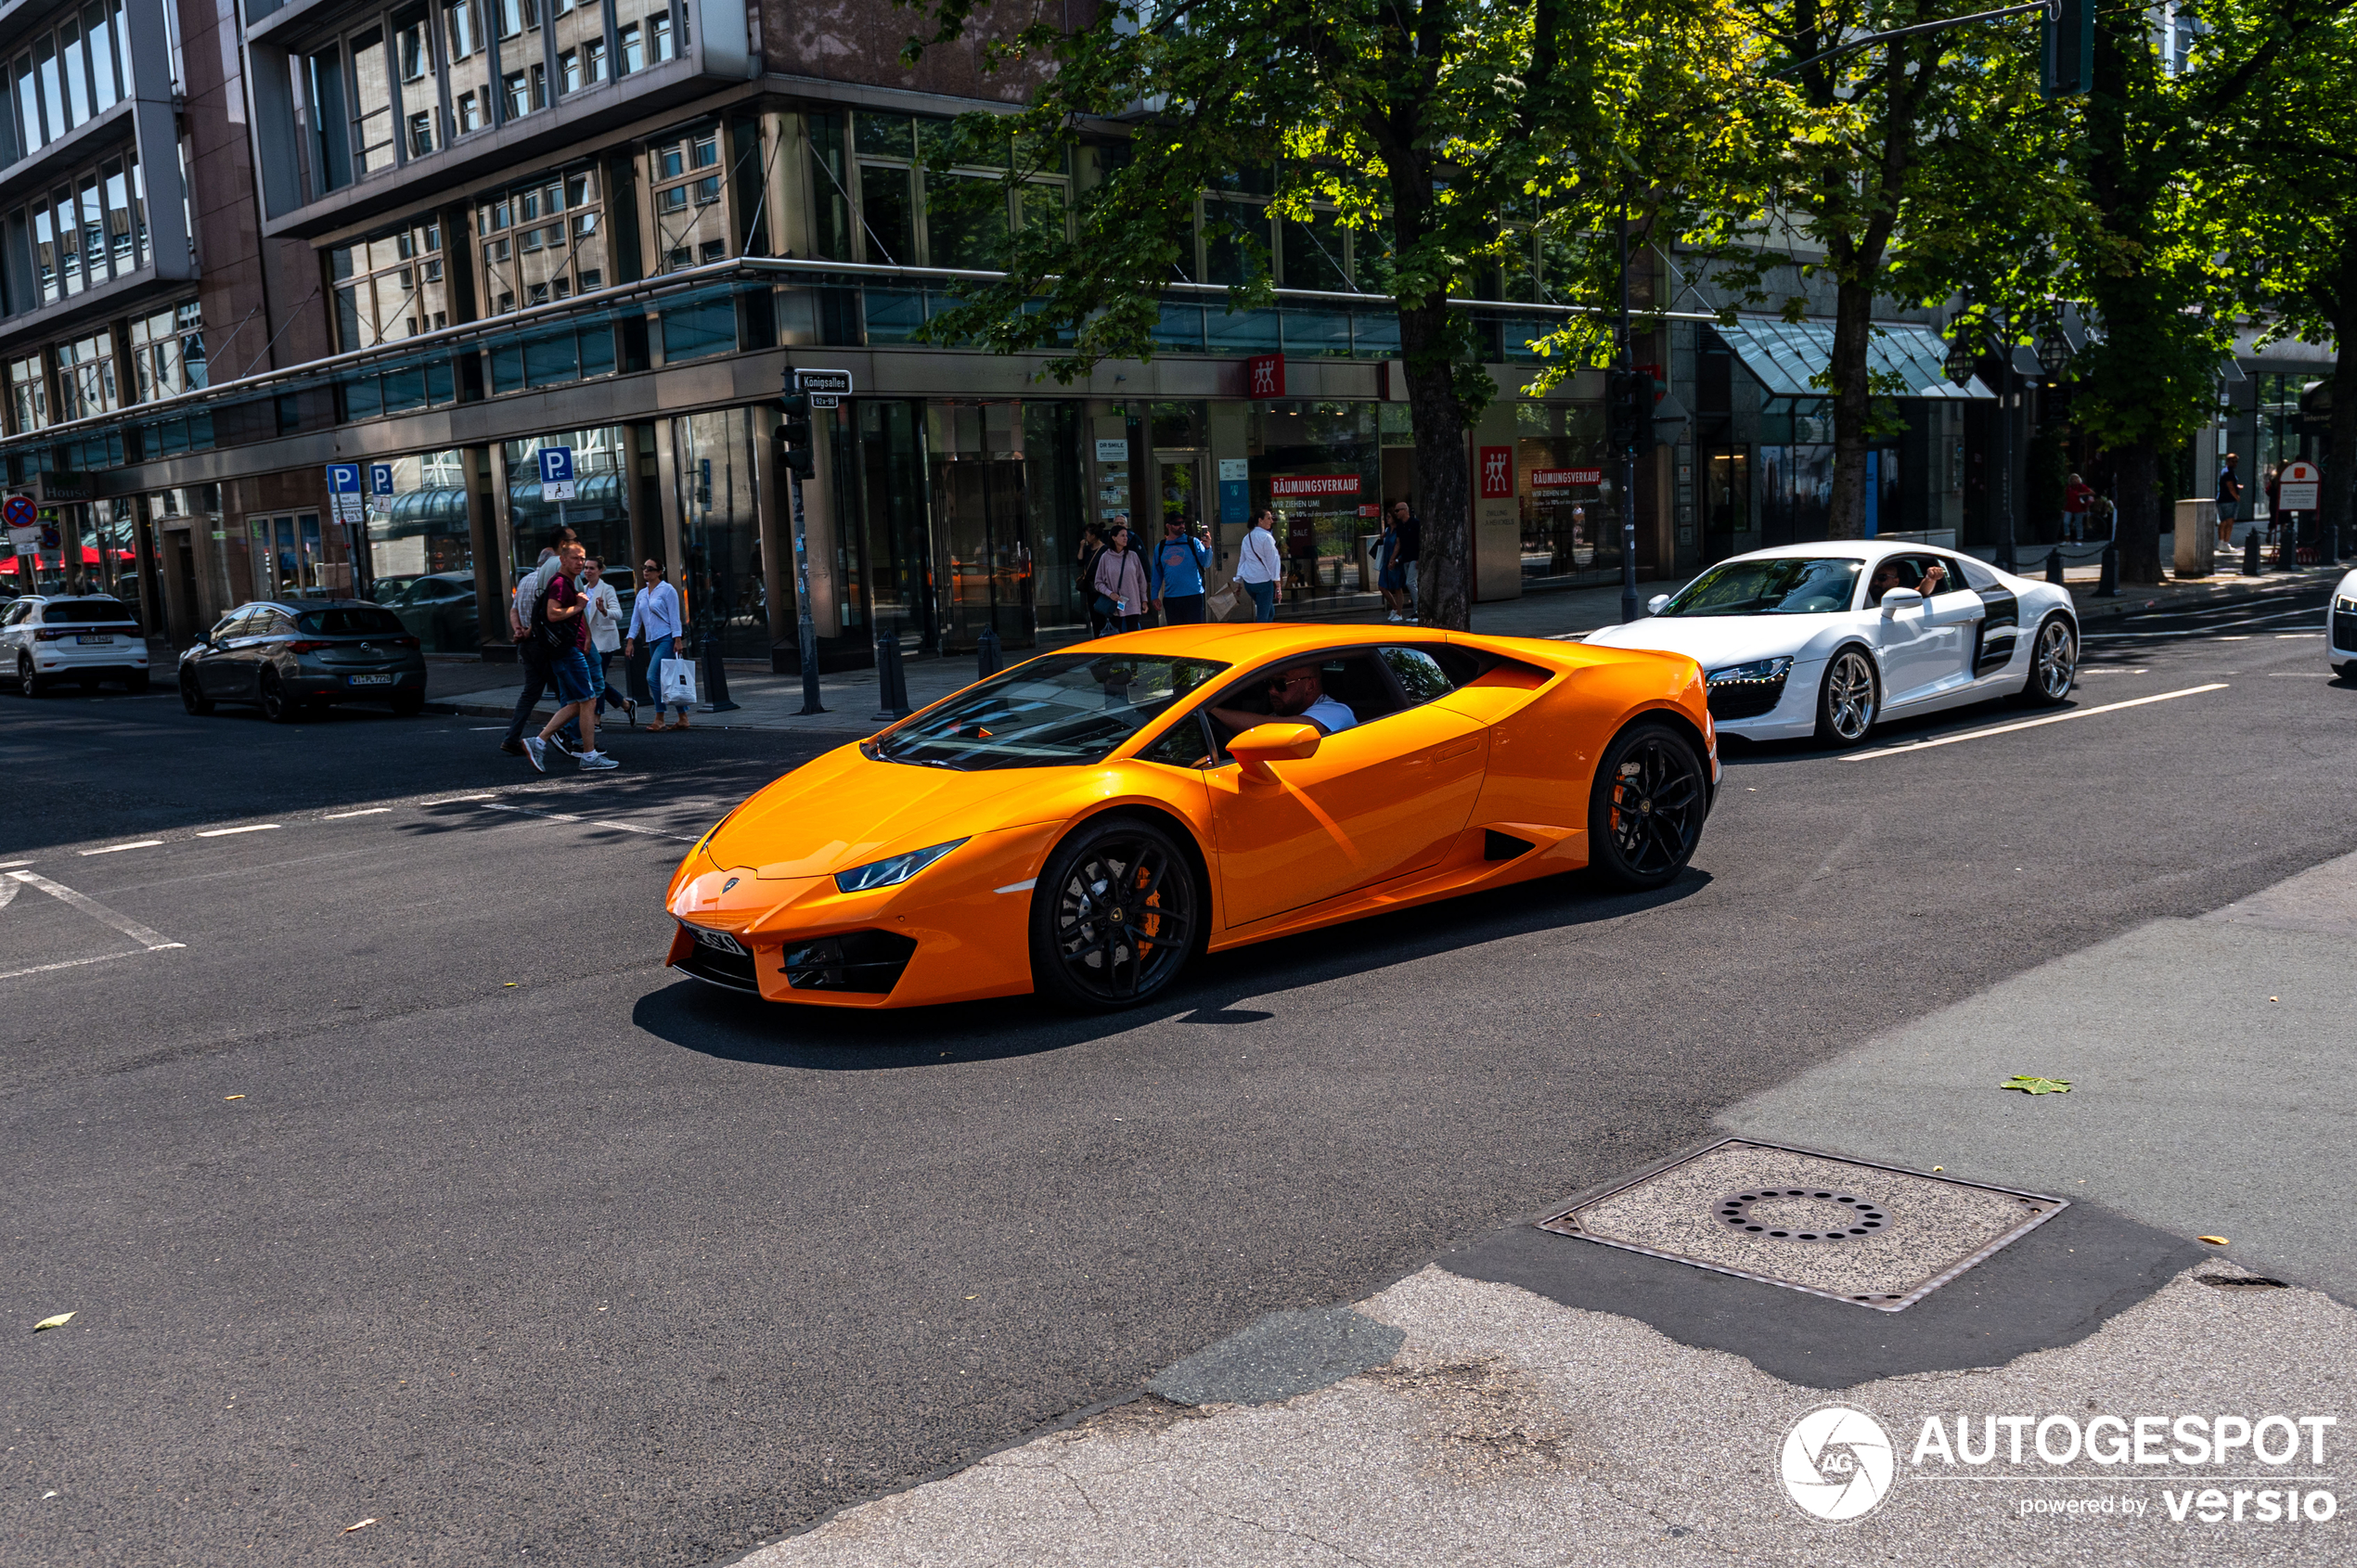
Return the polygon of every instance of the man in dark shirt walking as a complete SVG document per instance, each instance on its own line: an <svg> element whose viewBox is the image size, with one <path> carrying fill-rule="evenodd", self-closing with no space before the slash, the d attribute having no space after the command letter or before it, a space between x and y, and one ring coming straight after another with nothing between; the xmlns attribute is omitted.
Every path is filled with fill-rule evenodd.
<svg viewBox="0 0 2357 1568"><path fill-rule="evenodd" d="M1407 622L1415 624L1419 619L1418 583L1421 523L1413 514L1408 501L1403 498L1395 503L1393 508L1393 526L1397 537L1396 557L1404 572L1404 585L1407 595Z"/></svg>

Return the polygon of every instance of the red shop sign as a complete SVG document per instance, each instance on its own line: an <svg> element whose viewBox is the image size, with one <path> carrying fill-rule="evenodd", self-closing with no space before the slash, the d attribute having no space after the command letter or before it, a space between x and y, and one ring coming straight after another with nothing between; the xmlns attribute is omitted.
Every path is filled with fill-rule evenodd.
<svg viewBox="0 0 2357 1568"><path fill-rule="evenodd" d="M1282 353L1251 356L1246 361L1248 395L1254 398L1281 399L1286 397L1284 359Z"/></svg>
<svg viewBox="0 0 2357 1568"><path fill-rule="evenodd" d="M1560 488L1582 485L1601 485L1604 471L1600 469L1536 469L1529 477L1533 489Z"/></svg>
<svg viewBox="0 0 2357 1568"><path fill-rule="evenodd" d="M1274 497L1355 496L1360 492L1360 476L1355 473L1332 475L1276 475L1270 479L1270 495Z"/></svg>
<svg viewBox="0 0 2357 1568"><path fill-rule="evenodd" d="M1515 494L1512 447L1505 446L1482 446L1478 452L1479 495L1484 500L1512 498Z"/></svg>

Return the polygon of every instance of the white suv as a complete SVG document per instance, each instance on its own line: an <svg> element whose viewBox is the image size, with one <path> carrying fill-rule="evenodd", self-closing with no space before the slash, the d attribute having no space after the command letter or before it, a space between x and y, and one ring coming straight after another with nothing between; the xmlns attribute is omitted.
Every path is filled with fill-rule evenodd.
<svg viewBox="0 0 2357 1568"><path fill-rule="evenodd" d="M122 680L134 694L146 691L149 682L148 648L134 610L122 601L103 596L19 598L0 613L0 678L12 674L20 695L33 697L57 681L71 677L86 688L105 679Z"/></svg>

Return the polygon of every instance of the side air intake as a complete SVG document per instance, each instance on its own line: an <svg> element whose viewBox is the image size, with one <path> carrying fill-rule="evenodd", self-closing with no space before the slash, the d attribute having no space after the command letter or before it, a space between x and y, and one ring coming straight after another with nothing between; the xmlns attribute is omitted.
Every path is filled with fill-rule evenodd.
<svg viewBox="0 0 2357 1568"><path fill-rule="evenodd" d="M1531 842L1505 833L1491 829L1486 831L1485 847L1485 858L1489 861L1504 861L1515 858L1528 852L1535 847Z"/></svg>

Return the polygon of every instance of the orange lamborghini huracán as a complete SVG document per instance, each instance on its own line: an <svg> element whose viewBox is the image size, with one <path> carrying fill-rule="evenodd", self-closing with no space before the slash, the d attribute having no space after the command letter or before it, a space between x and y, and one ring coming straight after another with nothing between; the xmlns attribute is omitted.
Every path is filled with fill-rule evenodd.
<svg viewBox="0 0 2357 1568"><path fill-rule="evenodd" d="M908 1007L1037 991L1075 1008L1119 1008L1153 997L1197 955L1589 865L1621 886L1655 887L1676 877L1693 852L1718 784L1718 760L1701 670L1685 655L1384 626L1219 623L1137 631L1030 660L783 776L728 813L689 853L670 883L671 964L701 979L767 998L855 1007Z"/></svg>

